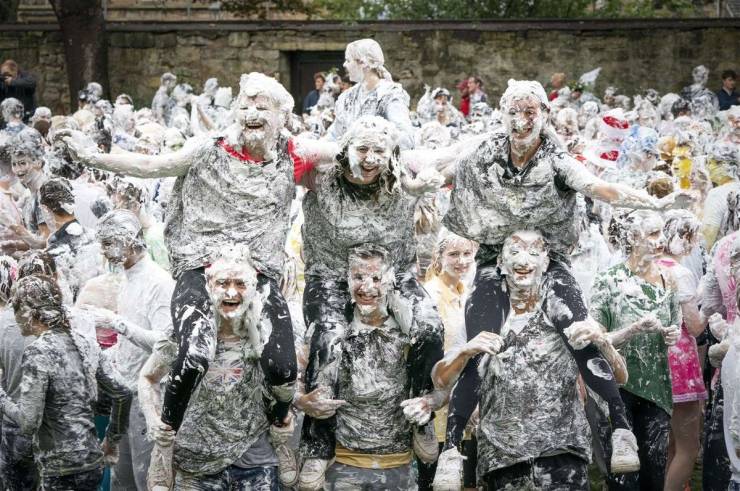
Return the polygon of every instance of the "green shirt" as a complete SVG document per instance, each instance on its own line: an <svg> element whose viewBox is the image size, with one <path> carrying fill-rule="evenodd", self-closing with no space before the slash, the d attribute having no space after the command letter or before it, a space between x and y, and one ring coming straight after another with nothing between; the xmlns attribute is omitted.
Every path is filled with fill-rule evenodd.
<svg viewBox="0 0 740 491"><path fill-rule="evenodd" d="M598 275L592 290L591 307L591 315L611 332L625 328L652 312L664 326L680 325L680 308L675 291L649 283L629 270L625 264L619 264ZM670 414L672 410L672 389L667 347L660 333L643 333L634 337L619 349L626 361L629 377L628 381L622 388L654 403Z"/></svg>

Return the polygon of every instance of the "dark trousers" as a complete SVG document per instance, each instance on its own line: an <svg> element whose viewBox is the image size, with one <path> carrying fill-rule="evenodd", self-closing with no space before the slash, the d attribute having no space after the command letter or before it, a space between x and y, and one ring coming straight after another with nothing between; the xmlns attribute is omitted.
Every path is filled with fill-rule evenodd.
<svg viewBox="0 0 740 491"><path fill-rule="evenodd" d="M639 472L617 475L607 475L607 484L610 491L633 490L647 491L663 489L667 462L667 454L668 438L670 430L670 415L664 410L652 402L624 390L620 389L625 406L627 415L632 425L639 449L640 468ZM607 441L602 441L608 455L612 454L610 437Z"/></svg>
<svg viewBox="0 0 740 491"><path fill-rule="evenodd" d="M62 476L48 476L42 478L41 491L96 491L103 476L103 466L89 471Z"/></svg>
<svg viewBox="0 0 740 491"><path fill-rule="evenodd" d="M702 462L702 489L706 491L723 491L727 489L731 479L730 463L725 442L723 418L724 410L724 399L721 384L717 384L717 389L712 392L712 397L706 412L704 430L704 444Z"/></svg>
<svg viewBox="0 0 740 491"><path fill-rule="evenodd" d="M573 356L585 384L608 403L612 427L630 429L615 378L605 379L594 374L588 366L593 363L611 374L611 369L597 348L591 345L579 350L574 350L567 341L563 331L573 323L587 318L588 311L584 303L581 290L568 267L552 259L540 290L545 296L542 307L561 335L567 348ZM499 273L495 264L479 265L470 295L466 303L465 318L468 341L484 331L500 333L509 312L510 305L504 279ZM478 371L478 365L482 356L478 355L468 363L459 378L450 398L445 449L460 445L465 427L479 400L480 377ZM564 317L562 305L572 314Z"/></svg>
<svg viewBox="0 0 740 491"><path fill-rule="evenodd" d="M178 430L191 396L207 371L217 334L212 312L210 299L206 290L206 281L203 268L184 272L178 279L173 294L171 308L175 337L178 344L178 355L171 368L165 391L162 412L162 421ZM272 330L270 337L262 352L260 364L268 384L276 387L295 382L297 374L297 367L292 325L289 309L278 285L274 280L260 274L258 278L258 289L268 285L269 293L263 308L262 318L272 323ZM270 418L273 423L284 420L292 400L277 400L270 410Z"/></svg>
<svg viewBox="0 0 740 491"><path fill-rule="evenodd" d="M352 317L353 311L347 281L328 281L307 275L303 301L305 322L308 330L312 331L306 375L306 394L312 391L320 385L327 385L337 393L336 373L326 371L328 365L338 364L344 332ZM407 361L407 371L410 388L410 397L417 397L432 390L431 369L443 357L443 328L434 303L413 275L404 273L396 276L396 288L404 300L411 306L413 314L412 342ZM303 423L301 441L301 453L307 457L329 459L333 457L335 445L335 419L316 420L305 414Z"/></svg>
<svg viewBox="0 0 740 491"><path fill-rule="evenodd" d="M17 426L6 420L2 427L2 439L0 445L0 473L2 477L3 489L11 491L26 491L36 488L39 480L38 470L34 460L32 439L28 436L22 434Z"/></svg>
<svg viewBox="0 0 740 491"><path fill-rule="evenodd" d="M504 489L520 490L529 489L535 489L545 491L589 491L589 486L587 466L587 461L568 453L536 458L531 462L518 463L511 466L495 470L489 473L484 478L486 491L496 491Z"/></svg>

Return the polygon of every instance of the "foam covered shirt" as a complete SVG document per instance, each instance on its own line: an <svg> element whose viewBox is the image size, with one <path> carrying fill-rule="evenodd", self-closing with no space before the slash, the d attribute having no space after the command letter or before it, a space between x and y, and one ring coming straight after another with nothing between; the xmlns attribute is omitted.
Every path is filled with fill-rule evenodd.
<svg viewBox="0 0 740 491"><path fill-rule="evenodd" d="M124 272L126 280L119 291L117 302L119 315L125 320L145 330L156 331L164 335L172 331L172 319L170 309L170 304L174 288L174 282L167 272L146 255L135 264ZM139 373L150 354L124 336L119 335L111 353L114 365L131 390L137 390Z"/></svg>
<svg viewBox="0 0 740 491"><path fill-rule="evenodd" d="M327 130L327 134L330 139L336 141L340 141L355 120L363 116L378 116L382 117L395 125L400 133L399 144L402 149L409 149L414 147L414 131L409 114L410 97L399 83L386 80L381 80L373 90L366 92L362 83L356 84L338 96L335 107L335 120Z"/></svg>
<svg viewBox="0 0 740 491"><path fill-rule="evenodd" d="M489 472L540 457L569 453L589 462L591 454L591 436L584 409L579 397L577 384L578 368L562 337L541 309L530 313L509 315L501 333L505 344L496 360L487 355L481 360L480 421L477 432L478 448L478 460L477 475L481 478Z"/></svg>
<svg viewBox="0 0 740 491"><path fill-rule="evenodd" d="M117 377L108 360L94 341L73 331L52 329L44 332L27 347L23 356L19 401L15 404L5 395L0 402L6 415L18 423L23 433L34 436L34 454L43 476L63 476L102 467L103 455L95 428L95 408L100 390L113 399L113 410L106 436L113 442L117 442L127 429L132 394Z"/></svg>
<svg viewBox="0 0 740 491"><path fill-rule="evenodd" d="M249 466L249 459L244 455L270 427L267 419L265 398L269 394L258 359L247 355L250 350L245 340L227 341L217 339L215 354L202 381L191 398L175 442L174 461L177 469L197 475L215 474L232 465ZM177 353L177 344L170 338L157 344L155 348L163 359L170 363L174 360Z"/></svg>
<svg viewBox="0 0 740 491"><path fill-rule="evenodd" d="M177 178L169 201L165 234L173 274L176 278L184 271L200 268L210 263L221 247L227 244L239 243L249 245L257 270L278 281L282 273L284 247L289 227L291 202L295 194L294 163L289 152L289 139L281 135L278 140L274 159L263 162L254 162L240 158L233 152L229 152L221 139L205 138L185 175Z"/></svg>
<svg viewBox="0 0 740 491"><path fill-rule="evenodd" d="M343 177L332 174L320 174L316 179L313 189L307 192L303 202L304 224L302 229L305 255L305 274L338 281L347 281L349 251L354 246L365 243L372 243L383 246L389 251L396 272L410 271L415 262L416 242L414 231L414 210L417 199L402 190L398 185L390 192L380 189L378 183L366 185L352 184Z"/></svg>
<svg viewBox="0 0 740 491"><path fill-rule="evenodd" d="M407 383L407 355L410 341L393 318L389 317L381 327L370 326L355 320L349 326L342 347L342 357L339 368L337 398L347 402L336 411L336 438L338 445L356 452L371 454L390 454L406 452L411 448L411 428L403 413L400 403L409 397L409 387Z"/></svg>
<svg viewBox="0 0 740 491"><path fill-rule="evenodd" d="M543 135L541 145L527 164L521 169L514 168L509 159L509 136L503 132L494 132L473 151L457 162L449 209L443 221L444 225L454 233L478 242L480 246L477 258L480 264L492 261L498 256L506 238L517 230L532 229L541 232L549 244L552 256L567 262L568 255L578 241L578 216L576 202L577 193L600 181L563 149Z"/></svg>
<svg viewBox="0 0 740 491"><path fill-rule="evenodd" d="M623 329L650 314L654 314L663 326L681 326L680 306L677 293L670 289L649 283L636 275L623 264L619 264L598 275L592 290L590 312L592 317L610 332ZM668 359L668 350L661 333L640 333L619 349L626 362L629 378L622 388L655 404L671 415L673 405L671 377Z"/></svg>

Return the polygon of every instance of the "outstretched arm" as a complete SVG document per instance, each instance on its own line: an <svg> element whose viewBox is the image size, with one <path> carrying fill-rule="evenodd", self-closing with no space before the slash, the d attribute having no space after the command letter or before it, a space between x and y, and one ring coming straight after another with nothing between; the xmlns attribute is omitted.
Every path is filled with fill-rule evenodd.
<svg viewBox="0 0 740 491"><path fill-rule="evenodd" d="M476 150L479 146L488 136L484 134L465 140L459 142L447 147L438 149L423 149L406 150L401 152L401 161L405 168L415 174L419 173L426 168L432 168L443 175L447 184L451 184L455 173L455 167L457 162Z"/></svg>
<svg viewBox="0 0 740 491"><path fill-rule="evenodd" d="M640 209L665 210L675 208L686 208L691 204L691 198L686 194L679 191L659 199L649 195L643 190L637 190L625 185L606 182L591 173L582 165L571 158L557 160L555 165L556 171L564 180L567 186L591 198L603 201L617 207Z"/></svg>
<svg viewBox="0 0 740 491"><path fill-rule="evenodd" d="M74 159L79 161L86 165L115 173L142 178L176 177L184 175L192 164L195 153L202 145L207 144L208 139L192 139L187 141L183 148L176 152L162 155L147 155L130 152L124 152L113 154L104 154L96 152L94 144L91 146L89 137L78 131L66 130L59 133Z"/></svg>

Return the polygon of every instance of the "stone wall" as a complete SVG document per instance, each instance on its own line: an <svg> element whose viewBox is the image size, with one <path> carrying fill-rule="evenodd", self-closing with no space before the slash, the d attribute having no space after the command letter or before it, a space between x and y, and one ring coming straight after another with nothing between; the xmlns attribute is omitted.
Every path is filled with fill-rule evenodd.
<svg viewBox="0 0 740 491"><path fill-rule="evenodd" d="M565 71L571 79L596 67L603 67L595 91L600 94L606 85L615 85L629 94L652 86L661 92L676 91L688 83L693 65L704 64L711 70L710 83L712 88L719 87L719 71L729 68L738 70L740 21L729 19L679 20L534 22L424 23L367 23L347 25L328 22L132 24L109 24L109 61L111 94L125 92L133 96L137 104L148 104L158 85L159 74L169 70L198 90L205 79L215 75L222 85L237 86L239 74L250 71L259 71L275 75L289 88L291 51L342 51L347 42L364 37L374 37L384 48L388 68L407 88L415 100L422 93L422 83L451 87L468 74L479 74L483 79L489 94L495 102L509 78L523 78L547 81L552 72ZM62 41L57 25L0 25L0 58L13 58L37 76L39 81L39 103L58 111L67 110L68 101Z"/></svg>

